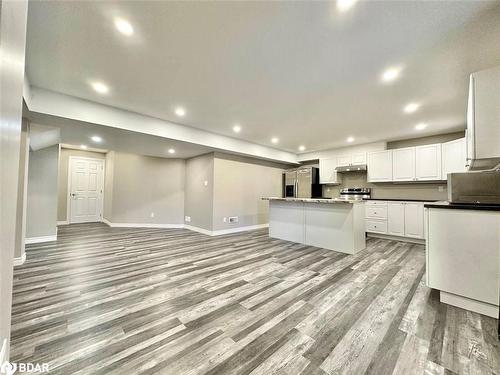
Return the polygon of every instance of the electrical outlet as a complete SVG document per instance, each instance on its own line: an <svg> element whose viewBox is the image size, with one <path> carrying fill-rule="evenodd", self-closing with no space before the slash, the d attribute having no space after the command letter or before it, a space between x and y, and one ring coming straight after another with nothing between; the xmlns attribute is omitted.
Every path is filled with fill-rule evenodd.
<svg viewBox="0 0 500 375"><path fill-rule="evenodd" d="M150 217L153 218L154 218L155 214L154 212L151 212Z"/></svg>
<svg viewBox="0 0 500 375"><path fill-rule="evenodd" d="M208 186L208 182L206 179L204 182L204 186Z"/></svg>
<svg viewBox="0 0 500 375"><path fill-rule="evenodd" d="M223 222L226 223L227 222L227 218L225 217L223 217Z"/></svg>
<svg viewBox="0 0 500 375"><path fill-rule="evenodd" d="M191 217L189 216L185 216L185 222L191 222Z"/></svg>
<svg viewBox="0 0 500 375"><path fill-rule="evenodd" d="M238 223L238 217L236 216L232 217L229 217L229 223Z"/></svg>

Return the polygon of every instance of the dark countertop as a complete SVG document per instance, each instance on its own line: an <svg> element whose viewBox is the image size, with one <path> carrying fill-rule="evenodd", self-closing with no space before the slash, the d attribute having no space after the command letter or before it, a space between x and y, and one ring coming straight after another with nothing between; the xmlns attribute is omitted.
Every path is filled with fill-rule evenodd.
<svg viewBox="0 0 500 375"><path fill-rule="evenodd" d="M451 209L474 210L496 211L500 211L500 204L486 204L464 203L451 203L447 201L439 201L434 203L424 204L425 209L426 208Z"/></svg>
<svg viewBox="0 0 500 375"><path fill-rule="evenodd" d="M401 199L391 198L393 199L387 198L371 198L367 199L363 199L365 200L382 201L399 201L418 202L439 202L436 200L432 200L414 199Z"/></svg>

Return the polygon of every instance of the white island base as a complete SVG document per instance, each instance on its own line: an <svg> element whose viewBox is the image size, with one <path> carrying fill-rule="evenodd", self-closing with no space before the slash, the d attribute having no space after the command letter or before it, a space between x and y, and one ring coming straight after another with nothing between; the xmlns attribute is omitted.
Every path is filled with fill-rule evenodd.
<svg viewBox="0 0 500 375"><path fill-rule="evenodd" d="M269 202L269 236L272 237L322 248L349 254L354 254L366 248L365 237L365 225L364 221L365 211L363 201L348 202L336 200L310 199L267 198Z"/></svg>

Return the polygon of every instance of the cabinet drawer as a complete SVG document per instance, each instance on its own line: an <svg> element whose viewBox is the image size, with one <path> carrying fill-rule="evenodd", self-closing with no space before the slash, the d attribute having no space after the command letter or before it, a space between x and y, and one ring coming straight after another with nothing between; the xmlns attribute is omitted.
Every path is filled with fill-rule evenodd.
<svg viewBox="0 0 500 375"><path fill-rule="evenodd" d="M387 206L388 202L386 201L366 200L366 206Z"/></svg>
<svg viewBox="0 0 500 375"><path fill-rule="evenodd" d="M370 232L386 234L387 232L387 221L377 220L365 220L366 230L366 232Z"/></svg>
<svg viewBox="0 0 500 375"><path fill-rule="evenodd" d="M387 219L387 205L376 205L378 206L367 205L365 211L366 209L366 218L385 219Z"/></svg>

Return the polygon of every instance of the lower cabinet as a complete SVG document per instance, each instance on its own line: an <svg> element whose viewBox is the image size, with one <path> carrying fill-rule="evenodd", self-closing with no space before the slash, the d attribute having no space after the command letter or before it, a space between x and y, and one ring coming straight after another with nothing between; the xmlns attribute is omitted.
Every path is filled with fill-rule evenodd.
<svg viewBox="0 0 500 375"><path fill-rule="evenodd" d="M366 204L365 220L366 232L419 239L424 239L424 202L392 201L368 201Z"/></svg>

